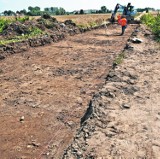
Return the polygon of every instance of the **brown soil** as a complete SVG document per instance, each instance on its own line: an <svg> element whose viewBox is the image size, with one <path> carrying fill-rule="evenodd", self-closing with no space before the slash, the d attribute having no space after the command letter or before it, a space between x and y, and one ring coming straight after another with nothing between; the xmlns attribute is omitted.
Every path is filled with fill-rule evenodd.
<svg viewBox="0 0 160 159"><path fill-rule="evenodd" d="M139 44L131 42L132 38L125 52L126 56L122 64L117 66L117 67L109 72L106 83L100 91L95 95L91 101L87 112L84 117L83 123L72 143L66 151L63 157L65 159L108 159L112 158L141 159L159 159L160 155L160 83L160 45L153 40L153 35L142 25L133 35L143 40L143 42Z"/></svg>
<svg viewBox="0 0 160 159"><path fill-rule="evenodd" d="M64 150L71 141L75 133L77 127L79 127L80 119L83 115L92 96L105 82L105 78L112 65L114 59L123 49L130 35L136 26L130 25L127 29L125 36L117 36L114 34L120 34L121 30L119 26L115 25L107 28L107 34L110 36L105 36L105 30L101 29L88 32L84 34L80 34L73 37L69 37L65 40L58 43L52 43L51 45L37 48L30 48L29 51L16 54L10 56L0 62L0 112L0 123L1 127L0 132L0 154L3 159L24 158L29 159L34 158L60 158L62 155Z"/></svg>

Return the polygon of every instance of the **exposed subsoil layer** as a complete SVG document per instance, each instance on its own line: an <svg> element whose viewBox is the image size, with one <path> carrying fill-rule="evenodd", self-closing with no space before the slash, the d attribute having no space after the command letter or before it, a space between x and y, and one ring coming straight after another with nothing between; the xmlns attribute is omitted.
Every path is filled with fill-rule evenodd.
<svg viewBox="0 0 160 159"><path fill-rule="evenodd" d="M107 28L107 32L108 36L105 35L105 29L100 29L70 37L58 43L52 43L51 45L37 48L30 48L29 51L11 55L0 62L0 123L1 127L0 132L0 158L6 159L11 158L54 158L56 159L61 157L64 150L71 141L75 133L77 127L79 127L80 119L83 115L92 96L105 82L105 78L110 68L115 57L122 51L126 44L127 40L137 25L131 25L127 27L126 34L122 37L116 35L120 34L121 30L120 26L112 25Z"/></svg>
<svg viewBox="0 0 160 159"><path fill-rule="evenodd" d="M137 44L130 43L125 51L126 56L122 64L118 65L115 69L110 71L107 77L106 83L97 95L96 93L90 103L88 110L85 116L84 115L86 121L83 123L69 148L66 151L63 157L65 159L108 159L112 158L141 159L159 159L160 155L160 75L160 45L153 40L152 33L147 30L147 28L142 25L133 35L143 40L143 43Z"/></svg>

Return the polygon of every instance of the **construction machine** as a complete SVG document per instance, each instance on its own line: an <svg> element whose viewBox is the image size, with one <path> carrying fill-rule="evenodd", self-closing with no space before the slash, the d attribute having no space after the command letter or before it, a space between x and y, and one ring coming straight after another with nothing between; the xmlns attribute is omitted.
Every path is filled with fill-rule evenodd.
<svg viewBox="0 0 160 159"><path fill-rule="evenodd" d="M112 14L111 18L111 22L115 22L116 13L119 11L120 12L122 12L122 15L126 15L125 16L128 21L129 22L133 20L134 20L134 18L137 12L134 8L135 7L130 4L132 3L128 3L128 5L126 6L124 6L118 3L115 8Z"/></svg>

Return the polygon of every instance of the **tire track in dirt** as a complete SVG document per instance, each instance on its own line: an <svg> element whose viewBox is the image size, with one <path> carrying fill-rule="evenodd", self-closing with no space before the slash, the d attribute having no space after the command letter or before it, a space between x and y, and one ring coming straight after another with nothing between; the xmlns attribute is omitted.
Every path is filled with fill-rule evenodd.
<svg viewBox="0 0 160 159"><path fill-rule="evenodd" d="M0 153L3 158L55 158L59 158L63 153L63 151L70 142L75 133L76 130L79 126L80 121L93 94L101 88L105 81L105 78L112 65L114 59L123 49L126 44L127 40L136 26L130 25L126 31L126 35L122 37L117 35L120 33L121 29L118 25L108 26L107 32L108 36L106 36L104 30L100 29L77 35L73 37L68 37L66 40L47 46L35 48L31 48L28 52L24 52L10 56L2 61L0 64L1 71L0 76L0 93L0 121L1 125L0 136L1 134L0 142L1 146ZM20 122L20 118L24 116L24 121Z"/></svg>

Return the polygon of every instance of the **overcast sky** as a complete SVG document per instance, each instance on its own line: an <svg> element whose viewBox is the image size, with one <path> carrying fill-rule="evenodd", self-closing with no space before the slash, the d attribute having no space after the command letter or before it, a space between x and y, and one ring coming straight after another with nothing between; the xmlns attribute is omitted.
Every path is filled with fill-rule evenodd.
<svg viewBox="0 0 160 159"><path fill-rule="evenodd" d="M100 7L104 5L109 9L113 9L116 4L119 3L123 5L127 5L128 2L130 2L137 8L142 7L140 8L148 7L152 7L158 9L160 8L160 0L120 0L0 0L0 12L2 12L5 10L11 10L15 11L28 8L28 6L39 6L41 9L42 10L46 7L63 7L66 11L70 11L84 9L100 9Z"/></svg>

